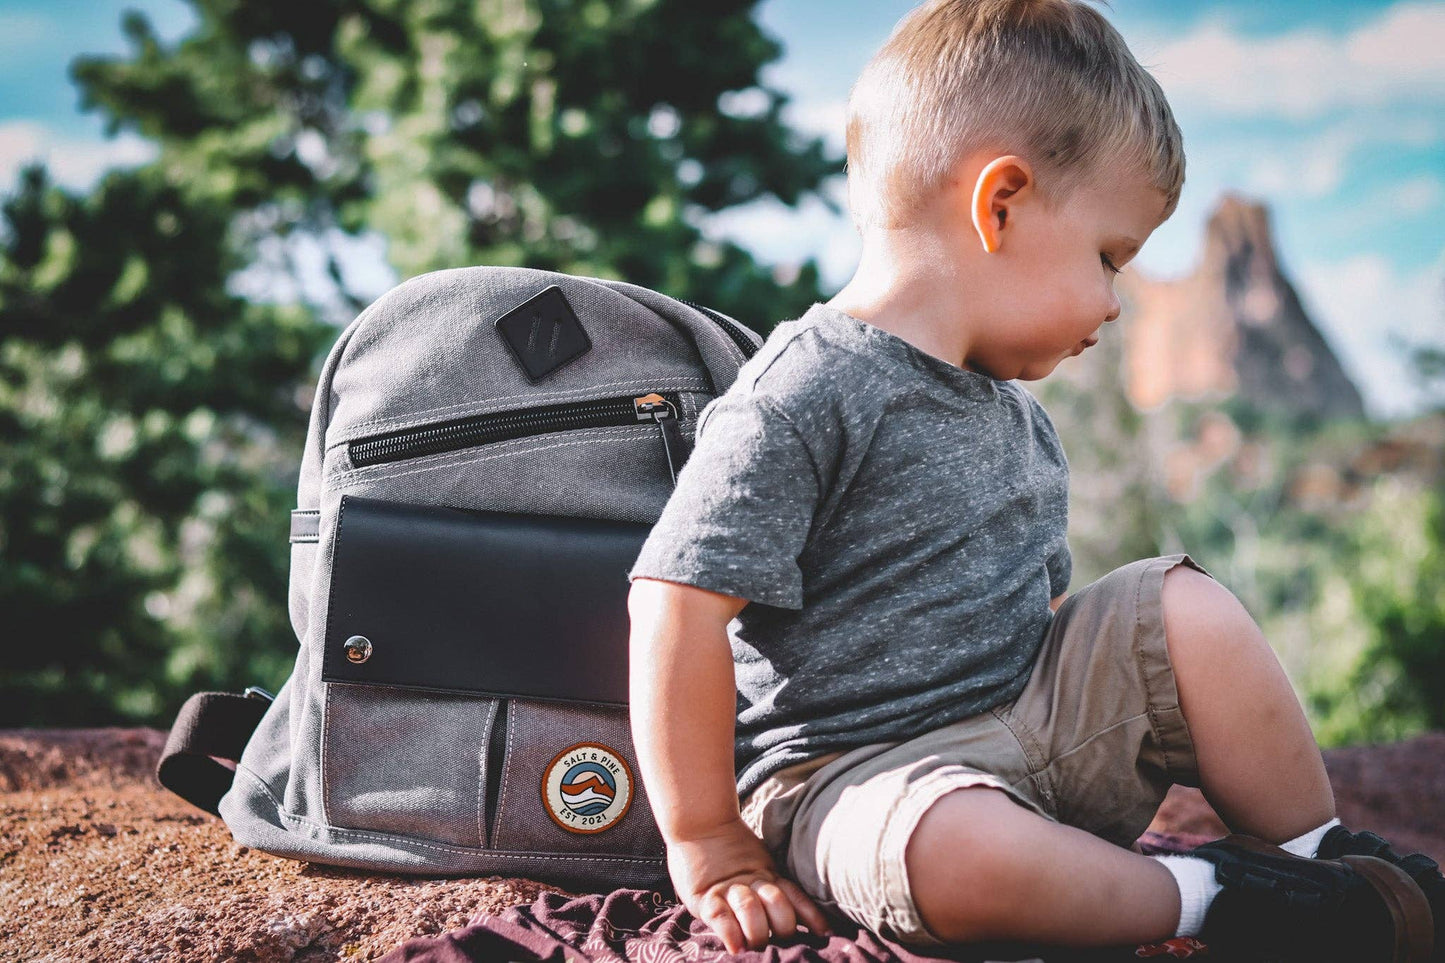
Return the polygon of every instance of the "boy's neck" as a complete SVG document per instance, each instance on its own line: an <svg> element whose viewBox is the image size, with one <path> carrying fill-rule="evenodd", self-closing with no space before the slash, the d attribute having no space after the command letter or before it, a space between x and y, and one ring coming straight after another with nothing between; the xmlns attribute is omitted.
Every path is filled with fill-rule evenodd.
<svg viewBox="0 0 1445 963"><path fill-rule="evenodd" d="M906 340L914 346L957 367L965 368L973 330L966 293L969 286L961 275L958 254L947 250L942 237L936 232L918 228L874 229L867 231L859 264L852 279L827 304L834 308Z"/></svg>

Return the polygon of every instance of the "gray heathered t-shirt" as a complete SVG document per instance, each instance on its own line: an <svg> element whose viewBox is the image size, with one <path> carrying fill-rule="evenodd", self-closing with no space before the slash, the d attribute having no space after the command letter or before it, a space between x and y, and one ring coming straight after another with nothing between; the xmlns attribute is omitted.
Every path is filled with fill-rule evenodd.
<svg viewBox="0 0 1445 963"><path fill-rule="evenodd" d="M817 303L801 319L780 323L728 390L700 414L695 449L629 574L689 584L751 601L728 627L738 692L735 755L740 796L780 768L834 750L905 739L1007 702L1023 690L1052 613L1048 602L1066 590L1073 566L1066 540L1068 465L1054 427L1038 401L1016 381L1002 381L946 363L896 335Z"/></svg>

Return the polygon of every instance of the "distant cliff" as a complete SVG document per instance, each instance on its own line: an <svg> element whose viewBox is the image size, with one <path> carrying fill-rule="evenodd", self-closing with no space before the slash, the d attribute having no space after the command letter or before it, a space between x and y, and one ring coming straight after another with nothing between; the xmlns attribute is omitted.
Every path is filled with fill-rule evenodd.
<svg viewBox="0 0 1445 963"><path fill-rule="evenodd" d="M1141 409L1154 408L1170 398L1221 400L1235 395L1259 408L1318 417L1323 420L1365 417L1361 395L1302 306L1293 286L1280 270L1265 206L1228 194L1221 199L1208 221L1201 262L1190 276L1172 281L1151 281L1131 271L1120 278L1120 292L1126 303L1123 330L1125 379L1130 400Z"/></svg>

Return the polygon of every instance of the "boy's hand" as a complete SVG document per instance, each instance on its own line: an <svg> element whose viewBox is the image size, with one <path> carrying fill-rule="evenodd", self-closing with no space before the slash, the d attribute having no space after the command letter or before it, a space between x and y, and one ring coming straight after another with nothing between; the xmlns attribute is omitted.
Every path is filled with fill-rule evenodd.
<svg viewBox="0 0 1445 963"><path fill-rule="evenodd" d="M796 883L780 875L762 842L739 820L705 837L668 843L668 869L680 900L693 915L705 922L719 935L729 953L739 953L745 948L759 950L767 944L770 934L786 937L794 934L800 921L813 933L826 935L831 932L823 913Z"/></svg>

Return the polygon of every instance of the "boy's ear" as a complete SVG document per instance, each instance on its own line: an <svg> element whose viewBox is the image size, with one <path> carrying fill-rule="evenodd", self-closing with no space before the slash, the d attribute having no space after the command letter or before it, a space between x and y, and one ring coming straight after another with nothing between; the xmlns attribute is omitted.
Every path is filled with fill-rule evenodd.
<svg viewBox="0 0 1445 963"><path fill-rule="evenodd" d="M1018 200L1019 193L1031 187L1033 183L1032 169L1026 160L1016 155L1004 155L994 159L983 167L976 182L972 199L971 210L973 223L986 252L993 253L1000 249L1003 234Z"/></svg>

